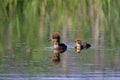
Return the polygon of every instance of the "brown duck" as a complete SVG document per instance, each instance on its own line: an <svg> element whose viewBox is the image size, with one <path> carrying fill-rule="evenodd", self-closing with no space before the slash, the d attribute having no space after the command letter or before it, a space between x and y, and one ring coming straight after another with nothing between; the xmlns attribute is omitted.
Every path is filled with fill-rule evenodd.
<svg viewBox="0 0 120 80"><path fill-rule="evenodd" d="M76 40L75 43L76 44L75 47L76 51L79 53L82 51L80 50L87 49L92 46L88 43L84 42L83 42L80 40Z"/></svg>
<svg viewBox="0 0 120 80"><path fill-rule="evenodd" d="M63 53L67 50L67 46L63 43L60 43L60 34L57 32L52 35L52 39L54 51L58 51L57 53ZM54 53L55 53L56 52L54 52Z"/></svg>

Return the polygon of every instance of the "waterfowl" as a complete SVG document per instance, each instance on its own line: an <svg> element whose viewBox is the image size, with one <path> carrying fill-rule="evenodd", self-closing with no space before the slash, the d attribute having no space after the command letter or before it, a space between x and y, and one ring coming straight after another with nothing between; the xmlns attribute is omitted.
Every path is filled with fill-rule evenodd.
<svg viewBox="0 0 120 80"><path fill-rule="evenodd" d="M60 34L57 32L53 34L52 37L53 47L54 51L55 51L58 53L63 53L67 50L67 46L63 43L60 43ZM57 51L58 51L59 52L57 52Z"/></svg>
<svg viewBox="0 0 120 80"><path fill-rule="evenodd" d="M90 44L86 42L82 42L81 40L76 40L75 43L75 45L76 43L75 48L78 53L80 53L80 51L84 49L87 49L92 46Z"/></svg>
<svg viewBox="0 0 120 80"><path fill-rule="evenodd" d="M53 42L57 40L57 42L60 42L60 33L58 32L54 33L52 36L52 40Z"/></svg>
<svg viewBox="0 0 120 80"><path fill-rule="evenodd" d="M75 47L76 50L79 54L83 48L81 40L76 40L75 43L76 44Z"/></svg>
<svg viewBox="0 0 120 80"><path fill-rule="evenodd" d="M82 43L83 49L87 49L92 46L88 43L86 42L84 42Z"/></svg>

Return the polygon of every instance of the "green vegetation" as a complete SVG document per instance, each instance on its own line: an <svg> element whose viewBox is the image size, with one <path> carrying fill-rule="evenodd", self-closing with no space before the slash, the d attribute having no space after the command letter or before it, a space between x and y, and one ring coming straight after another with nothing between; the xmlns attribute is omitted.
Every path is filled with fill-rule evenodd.
<svg viewBox="0 0 120 80"><path fill-rule="evenodd" d="M47 36L52 32L58 31L62 32L64 30L62 29L67 29L69 28L63 28L71 24L71 29L78 30L78 34L80 32L84 34L88 35L89 33L91 34L95 32L97 34L103 33L103 35L110 35L108 36L104 36L111 40L109 41L113 43L114 43L117 37L116 38L116 34L120 34L119 29L120 21L119 16L120 12L119 7L120 9L120 1L118 0L89 0L91 1L85 0L28 0L30 1L24 0L0 0L0 10L1 8L0 15L1 22L0 25L0 30L1 42L4 42L4 39L7 37L8 33L12 40L18 40L18 41L22 39L22 40L27 42L28 44L33 45L35 44L30 43L34 41L34 42L38 41L39 37L44 40L47 38L43 38L44 36L42 35L47 35Z"/></svg>
<svg viewBox="0 0 120 80"><path fill-rule="evenodd" d="M48 39L49 39L54 32L58 31L63 34L66 41L68 36L73 40L77 38L78 38L82 39L86 41L90 38L91 42L96 45L104 45L104 43L111 47L119 47L120 41L120 12L120 1L118 0L0 0L0 57L8 55L14 55L18 58L16 59L22 58L18 56L22 56L23 59L24 53L26 57L30 55L34 49L41 47L43 47L43 45L49 45ZM48 54L43 55L42 53L38 52L35 57L38 60L41 54L41 59ZM50 52L45 52L48 53Z"/></svg>

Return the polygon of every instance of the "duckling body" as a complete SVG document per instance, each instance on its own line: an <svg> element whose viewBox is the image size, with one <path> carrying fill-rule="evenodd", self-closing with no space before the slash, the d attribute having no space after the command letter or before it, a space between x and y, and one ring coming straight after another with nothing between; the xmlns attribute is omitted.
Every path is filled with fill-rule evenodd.
<svg viewBox="0 0 120 80"><path fill-rule="evenodd" d="M63 53L67 50L67 46L63 43L60 43L60 34L57 32L53 34L52 37L53 46L54 52L57 51L55 52Z"/></svg>
<svg viewBox="0 0 120 80"><path fill-rule="evenodd" d="M82 45L84 49L87 49L91 47L91 45L89 43L83 42Z"/></svg>
<svg viewBox="0 0 120 80"><path fill-rule="evenodd" d="M80 40L76 40L75 43L76 44L75 47L76 51L79 53L82 51L80 50L87 49L92 46L88 43L84 42L83 42Z"/></svg>

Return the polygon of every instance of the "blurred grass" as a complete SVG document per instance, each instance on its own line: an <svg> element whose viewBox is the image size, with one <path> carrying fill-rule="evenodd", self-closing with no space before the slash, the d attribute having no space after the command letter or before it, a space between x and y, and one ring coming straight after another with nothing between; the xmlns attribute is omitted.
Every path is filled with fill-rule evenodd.
<svg viewBox="0 0 120 80"><path fill-rule="evenodd" d="M120 37L116 36L120 34L120 27L119 29L120 21L120 1L118 0L28 0L0 0L0 21L1 19L0 26L0 47L1 47L0 51L3 52L3 50L2 46L6 44L5 40L8 36L6 35L11 34L11 36L10 36L12 40L20 41L24 41L25 42L31 46L38 46L39 43L45 40L47 40L47 37L45 36L50 36L51 33L54 32L58 31L63 32L65 28L66 29L77 30L77 34L72 35L74 39L74 37L79 37L79 35L84 38L88 37L86 36L91 36L88 34L94 34L99 33L97 34L104 33L101 35L105 35L104 38L109 39L111 44L111 46L115 46L116 40ZM10 26L11 24L11 28L9 28ZM10 42L13 43L13 42L14 41ZM35 42L37 43L32 43Z"/></svg>
<svg viewBox="0 0 120 80"><path fill-rule="evenodd" d="M29 63L31 61L30 67L31 71L35 65L40 66L41 66L46 68L44 64L49 63L51 62L49 56L52 56L52 52L46 51L42 49L45 45L49 46L50 44L48 41L51 36L51 34L57 31L59 31L63 36L64 37L69 39L69 36L73 42L76 38L81 39L85 41L89 39L90 37L91 42L95 42L90 44L96 45L96 44L101 46L104 48L104 44L106 44L105 46L110 47L118 47L119 49L120 39L120 8L120 1L118 0L28 0L0 0L0 64L4 63L3 59L2 57L6 56L6 53L12 53L16 56L15 61L18 64L22 63L24 65L25 61ZM92 50L88 52L83 52L86 54L82 54L79 56L82 56L81 62L90 63L91 63L97 60L97 58L101 60L103 59L101 56L107 56L107 59L113 59L114 62L115 59L120 59L115 57L115 52L107 51L109 52L102 52L102 54L96 54L101 52L96 52ZM5 69L0 69L0 72L4 72L7 70ZM108 61L107 64L110 65L111 61ZM104 55L104 53L109 53L111 54L106 54ZM67 35L63 34L67 32ZM103 43L101 39L101 37L103 39ZM117 55L119 56L119 50ZM90 60L86 59L90 57ZM89 67L83 67L86 69ZM40 71L37 68L36 71ZM30 72L33 73L32 71Z"/></svg>

